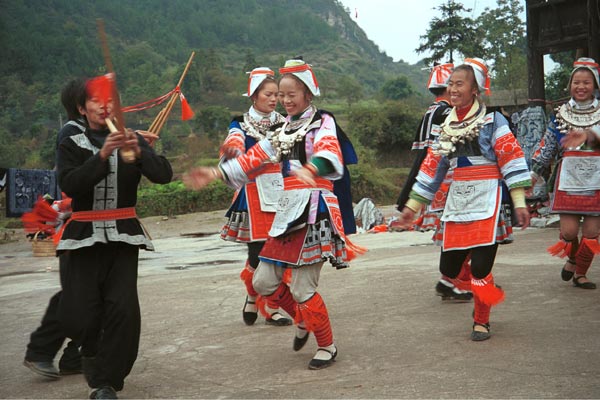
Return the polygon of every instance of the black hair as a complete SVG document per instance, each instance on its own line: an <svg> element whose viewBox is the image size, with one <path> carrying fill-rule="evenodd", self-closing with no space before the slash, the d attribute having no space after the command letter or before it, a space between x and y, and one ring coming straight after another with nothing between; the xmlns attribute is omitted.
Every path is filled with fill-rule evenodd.
<svg viewBox="0 0 600 400"><path fill-rule="evenodd" d="M81 118L81 115L77 106L85 106L85 100L86 96L85 91L85 80L81 78L75 78L68 82L61 92L60 98L61 102L65 109L69 120L75 120ZM83 97L83 103L81 100Z"/></svg>
<svg viewBox="0 0 600 400"><path fill-rule="evenodd" d="M437 97L441 96L442 95L446 92L447 88L445 87L437 87L435 88L430 88L428 89L430 93L431 93Z"/></svg>

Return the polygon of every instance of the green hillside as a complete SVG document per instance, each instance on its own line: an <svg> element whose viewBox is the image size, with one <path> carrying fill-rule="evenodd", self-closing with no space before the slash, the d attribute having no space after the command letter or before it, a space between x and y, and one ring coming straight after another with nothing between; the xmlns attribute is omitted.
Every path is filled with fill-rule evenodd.
<svg viewBox="0 0 600 400"><path fill-rule="evenodd" d="M59 101L59 92L68 80L75 77L101 75L105 70L96 23L97 17L104 20L123 105L131 105L163 95L174 87L191 52L195 50L196 56L182 89L196 114L194 120L184 123L177 120L177 107L161 135L163 150L175 157L191 145L181 141L191 134L223 135L231 114L248 108L248 101L241 96L247 80L245 72L259 65L277 69L286 59L301 55L314 66L323 94L318 103L345 119L349 102L348 85L352 86L357 101L375 98L386 81L405 74L408 83L425 81L426 73L417 66L394 62L373 43L349 16L347 11L337 0L129 0L125 1L39 0L3 1L0 19L0 44L3 56L0 60L0 145L1 165L45 168L52 167L54 137L66 115ZM160 109L155 109L126 115L128 127L147 128ZM209 149L215 145L200 141L198 149ZM423 88L417 87L414 92L423 94ZM424 101L417 95L415 102Z"/></svg>

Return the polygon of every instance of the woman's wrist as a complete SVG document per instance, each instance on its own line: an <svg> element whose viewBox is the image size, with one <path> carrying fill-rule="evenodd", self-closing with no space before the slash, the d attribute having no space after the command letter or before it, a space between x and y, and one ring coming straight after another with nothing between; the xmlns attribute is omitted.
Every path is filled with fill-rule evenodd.
<svg viewBox="0 0 600 400"><path fill-rule="evenodd" d="M304 165L304 167L315 177L319 176L318 171L318 169L313 163L309 162Z"/></svg>
<svg viewBox="0 0 600 400"><path fill-rule="evenodd" d="M223 180L223 174L219 167L211 167L211 171L214 179L217 180L217 179L222 180Z"/></svg>
<svg viewBox="0 0 600 400"><path fill-rule="evenodd" d="M526 208L525 193L525 188L521 187L517 187L519 188L514 188L510 190L510 195L513 202L514 209L515 208Z"/></svg>
<svg viewBox="0 0 600 400"><path fill-rule="evenodd" d="M407 208L414 212L415 213L419 213L421 209L423 206L421 203L414 199L408 199L408 200L405 205L405 208Z"/></svg>

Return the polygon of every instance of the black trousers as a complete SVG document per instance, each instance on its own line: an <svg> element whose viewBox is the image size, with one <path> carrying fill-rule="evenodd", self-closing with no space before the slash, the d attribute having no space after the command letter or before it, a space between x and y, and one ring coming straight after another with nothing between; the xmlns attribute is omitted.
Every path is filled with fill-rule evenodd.
<svg viewBox="0 0 600 400"><path fill-rule="evenodd" d="M118 242L105 244L96 244L90 247L64 252L60 271L63 290L59 307L59 317L67 335L76 339L81 343L81 353L84 358L84 374L91 389L108 385L117 390L122 390L125 378L129 373L137 357L139 343L141 319L137 291L138 247Z"/></svg>
<svg viewBox="0 0 600 400"><path fill-rule="evenodd" d="M25 359L29 361L45 361L52 362L62 346L66 338L58 317L58 310L61 293L60 291L50 298L50 300L40 325L31 335L27 348ZM59 362L59 370L77 370L81 368L81 357L79 351L79 346L75 341L71 340L65 348Z"/></svg>
<svg viewBox="0 0 600 400"><path fill-rule="evenodd" d="M460 272L463 263L470 251L471 253L471 274L478 279L483 279L491 272L495 259L498 246L497 243L489 246L474 247L470 249L458 250L442 251L440 257L440 272L444 275L450 278L456 278Z"/></svg>

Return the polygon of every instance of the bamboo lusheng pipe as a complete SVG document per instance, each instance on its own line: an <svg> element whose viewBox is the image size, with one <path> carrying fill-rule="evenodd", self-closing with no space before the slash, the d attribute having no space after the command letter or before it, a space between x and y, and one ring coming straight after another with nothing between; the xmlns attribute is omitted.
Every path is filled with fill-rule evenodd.
<svg viewBox="0 0 600 400"><path fill-rule="evenodd" d="M158 114L150 126L149 131L157 135L158 135L165 123L171 110L173 107L179 93L178 92L174 92L169 100L167 104ZM177 85L180 88L189 69L191 65L193 59L195 55L195 51L192 51L187 63Z"/></svg>
<svg viewBox="0 0 600 400"><path fill-rule="evenodd" d="M163 109L159 113L148 130L153 133L158 135L158 133L161 129L166 121L167 118L177 99L178 93L174 93L169 99L167 103Z"/></svg>
<svg viewBox="0 0 600 400"><path fill-rule="evenodd" d="M108 46L104 26L104 21L101 19L97 19L97 25L99 34L106 67L108 73L112 74L113 83L112 88L113 116L116 126L113 126L116 130L124 132L127 138L131 138L131 133L125 129L125 122L123 113L121 107L120 99L115 75ZM119 152L124 162L129 163L133 163L136 159L134 150L130 148L121 148ZM111 126L113 122L106 118L107 124L110 122L109 129L113 130Z"/></svg>
<svg viewBox="0 0 600 400"><path fill-rule="evenodd" d="M150 132L154 133L158 135L158 134L166 122L167 119L177 99L178 93L174 93L167 104L161 112L160 116L157 120L154 130L150 129Z"/></svg>
<svg viewBox="0 0 600 400"><path fill-rule="evenodd" d="M174 105L179 94L178 92L174 92L166 106L164 107L153 122L149 131L158 135L160 131L164 125ZM195 56L195 52L192 52L184 70L176 87L180 87L188 71L194 56Z"/></svg>

